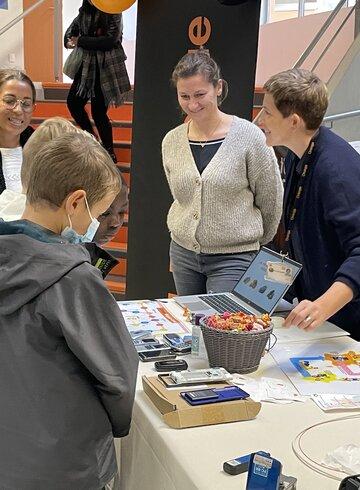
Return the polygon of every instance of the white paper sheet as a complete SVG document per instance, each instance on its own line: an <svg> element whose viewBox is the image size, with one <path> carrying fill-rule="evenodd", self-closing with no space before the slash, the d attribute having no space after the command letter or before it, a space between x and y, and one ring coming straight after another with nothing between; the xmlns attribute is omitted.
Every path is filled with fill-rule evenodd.
<svg viewBox="0 0 360 490"><path fill-rule="evenodd" d="M294 327L286 328L282 326L283 322L283 318L279 316L274 316L272 319L274 326L273 333L276 335L278 343L298 342L303 342L314 341L322 339L345 336L349 336L349 333L342 329L327 321L313 331L307 331Z"/></svg>
<svg viewBox="0 0 360 490"><path fill-rule="evenodd" d="M320 394L316 395L312 395L311 399L316 403L316 405L324 411L341 411L356 410L360 410L360 395L351 395L329 394Z"/></svg>

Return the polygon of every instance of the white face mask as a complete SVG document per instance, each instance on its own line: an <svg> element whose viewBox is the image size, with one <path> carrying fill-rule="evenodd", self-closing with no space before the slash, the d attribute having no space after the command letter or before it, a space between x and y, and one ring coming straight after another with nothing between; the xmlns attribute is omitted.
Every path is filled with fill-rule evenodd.
<svg viewBox="0 0 360 490"><path fill-rule="evenodd" d="M70 216L68 214L69 225L61 232L61 236L67 239L71 243L77 244L82 243L92 242L100 224L97 219L92 217L86 197L85 198L85 202L91 221L84 235L81 235L72 228L72 224Z"/></svg>

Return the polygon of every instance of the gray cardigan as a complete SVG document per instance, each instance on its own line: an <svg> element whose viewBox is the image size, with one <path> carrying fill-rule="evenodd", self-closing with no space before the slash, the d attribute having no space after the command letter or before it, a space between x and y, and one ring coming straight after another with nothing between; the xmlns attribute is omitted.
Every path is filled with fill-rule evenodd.
<svg viewBox="0 0 360 490"><path fill-rule="evenodd" d="M200 253L236 253L257 250L261 244L267 244L275 234L280 220L282 209L283 189L277 161L273 150L267 147L262 131L252 123L234 116L231 127L220 148L201 175L196 166L188 140L188 123L183 124L170 131L163 140L162 148L164 168L174 201L168 214L167 224L173 240L184 248Z"/></svg>

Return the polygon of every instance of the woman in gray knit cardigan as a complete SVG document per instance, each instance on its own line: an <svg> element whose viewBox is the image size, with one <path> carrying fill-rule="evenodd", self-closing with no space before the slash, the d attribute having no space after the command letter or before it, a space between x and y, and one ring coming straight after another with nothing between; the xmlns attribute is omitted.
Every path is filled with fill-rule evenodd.
<svg viewBox="0 0 360 490"><path fill-rule="evenodd" d="M227 83L221 79L219 67L206 53L199 51L184 55L172 73L172 80L177 89L178 101L182 110L188 115L187 122L170 131L163 140L162 148L164 169L174 201L168 214L167 224L171 233L170 261L178 295L231 291L240 278L261 245L269 242L274 237L281 217L283 190L279 169L273 150L267 147L262 131L252 123L221 111L218 105L227 93Z"/></svg>

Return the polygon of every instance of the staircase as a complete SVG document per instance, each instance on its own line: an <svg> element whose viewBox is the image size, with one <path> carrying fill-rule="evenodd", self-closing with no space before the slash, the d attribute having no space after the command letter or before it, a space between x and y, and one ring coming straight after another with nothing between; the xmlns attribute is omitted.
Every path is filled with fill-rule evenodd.
<svg viewBox="0 0 360 490"><path fill-rule="evenodd" d="M118 108L111 108L108 113L113 125L114 147L118 162L118 166L129 187L130 181L131 145L132 129L132 102L128 101ZM32 119L32 125L35 127L49 117L60 116L73 121L66 105L66 97L70 85L57 83L44 83L42 87L41 93L43 100L38 101ZM119 264L113 269L106 279L106 283L109 289L116 299L120 300L125 298L126 286L126 271L127 237L128 217L126 216L123 225L113 240L103 247L107 250L119 260ZM87 106L90 115L90 107Z"/></svg>

